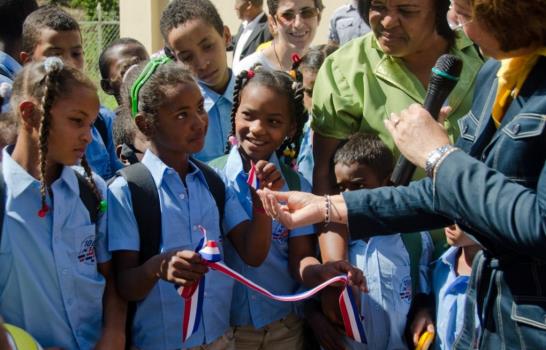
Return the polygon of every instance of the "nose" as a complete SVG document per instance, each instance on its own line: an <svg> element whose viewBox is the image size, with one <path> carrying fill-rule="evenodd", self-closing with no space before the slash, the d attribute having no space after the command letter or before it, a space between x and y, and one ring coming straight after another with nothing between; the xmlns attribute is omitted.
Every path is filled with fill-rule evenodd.
<svg viewBox="0 0 546 350"><path fill-rule="evenodd" d="M81 138L86 144L87 145L91 143L92 139L92 128L94 127L89 127L83 132Z"/></svg>
<svg viewBox="0 0 546 350"><path fill-rule="evenodd" d="M192 126L194 130L206 129L208 125L208 115L205 111L204 113L195 113L194 118L192 118L193 121Z"/></svg>
<svg viewBox="0 0 546 350"><path fill-rule="evenodd" d="M390 28L394 27L398 24L399 20L398 15L395 10L390 10L381 20L381 25L385 28Z"/></svg>
<svg viewBox="0 0 546 350"><path fill-rule="evenodd" d="M294 19L294 27L298 28L302 26L304 21L301 14L299 13L297 13Z"/></svg>
<svg viewBox="0 0 546 350"><path fill-rule="evenodd" d="M201 71L206 70L206 69L210 63L210 59L205 55L204 55L198 59L196 63L197 63L197 69Z"/></svg>
<svg viewBox="0 0 546 350"><path fill-rule="evenodd" d="M263 127L263 125L260 119L255 119L251 124L249 129L252 135L260 135L264 134L265 130Z"/></svg>

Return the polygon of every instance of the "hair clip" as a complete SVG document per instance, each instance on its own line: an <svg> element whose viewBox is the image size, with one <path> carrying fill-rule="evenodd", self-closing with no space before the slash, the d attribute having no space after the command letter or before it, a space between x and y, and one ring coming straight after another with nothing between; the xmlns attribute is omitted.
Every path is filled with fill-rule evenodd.
<svg viewBox="0 0 546 350"><path fill-rule="evenodd" d="M290 77L294 80L298 79L297 78L297 71L295 69L291 69L288 73Z"/></svg>
<svg viewBox="0 0 546 350"><path fill-rule="evenodd" d="M299 63L301 61L301 57L296 53L294 53L291 55L291 59L293 63Z"/></svg>
<svg viewBox="0 0 546 350"><path fill-rule="evenodd" d="M228 140L231 146L236 146L238 145L238 141L236 137L234 135L230 135L232 136L229 136Z"/></svg>
<svg viewBox="0 0 546 350"><path fill-rule="evenodd" d="M44 218L49 210L49 208L47 204L44 204L40 210L38 211L38 215L40 218Z"/></svg>
<svg viewBox="0 0 546 350"><path fill-rule="evenodd" d="M171 61L170 57L164 56L159 56L161 57L153 58L149 61L140 74L133 83L130 91L130 95L131 115L134 120L138 112L138 103L139 93L142 87L158 68L158 67Z"/></svg>
<svg viewBox="0 0 546 350"><path fill-rule="evenodd" d="M255 71L251 69L250 68L247 72L247 79L252 79L255 75Z"/></svg>
<svg viewBox="0 0 546 350"><path fill-rule="evenodd" d="M54 56L50 57L47 57L44 61L44 68L46 72L47 73L58 72L62 70L64 66L64 64L62 60L58 57Z"/></svg>

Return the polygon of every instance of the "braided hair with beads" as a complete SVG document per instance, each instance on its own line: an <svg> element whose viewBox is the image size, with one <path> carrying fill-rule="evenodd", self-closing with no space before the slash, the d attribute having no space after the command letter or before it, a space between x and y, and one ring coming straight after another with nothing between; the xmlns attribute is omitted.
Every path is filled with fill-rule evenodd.
<svg viewBox="0 0 546 350"><path fill-rule="evenodd" d="M82 73L76 69L63 64L62 60L56 57L50 57L42 62L33 62L25 66L14 82L12 96L10 102L13 110L17 110L17 105L25 98L31 97L39 101L40 120L38 141L39 151L39 164L41 207L38 213L39 217L45 217L49 209L46 202L48 191L46 181L48 142L51 120L51 109L61 96L68 94L76 86L83 86L95 90L97 89L90 80ZM86 180L100 204L96 211L101 211L104 204L101 194L97 187L85 155L82 155L81 164L84 169Z"/></svg>
<svg viewBox="0 0 546 350"><path fill-rule="evenodd" d="M303 87L301 83L294 81L288 73L281 71L266 69L258 65L251 69L241 71L237 77L234 86L234 91L233 106L231 114L231 125L232 127L230 139L236 136L235 119L240 104L242 92L249 82L266 86L273 89L278 93L287 97L291 111L291 115L296 124L296 132L292 138L286 138L276 152L279 159L283 159L287 164L292 166L299 152L300 142L298 141L302 138L303 127L307 119L307 114L303 102ZM228 153L233 145L231 141L227 143L226 153Z"/></svg>

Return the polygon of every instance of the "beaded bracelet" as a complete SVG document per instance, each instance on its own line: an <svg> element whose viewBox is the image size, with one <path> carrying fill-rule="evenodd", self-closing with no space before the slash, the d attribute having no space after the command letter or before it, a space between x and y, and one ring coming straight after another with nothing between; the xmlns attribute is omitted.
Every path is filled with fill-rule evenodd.
<svg viewBox="0 0 546 350"><path fill-rule="evenodd" d="M325 216L324 225L325 227L328 226L331 220L331 204L332 206L330 195L325 195Z"/></svg>

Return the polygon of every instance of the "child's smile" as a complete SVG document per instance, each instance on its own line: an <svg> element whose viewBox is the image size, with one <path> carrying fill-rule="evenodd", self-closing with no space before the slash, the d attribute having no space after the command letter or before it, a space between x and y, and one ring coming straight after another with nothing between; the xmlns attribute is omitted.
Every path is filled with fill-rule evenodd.
<svg viewBox="0 0 546 350"><path fill-rule="evenodd" d="M295 129L295 124L291 119L291 111L286 96L279 94L273 89L261 84L253 84L251 82L246 86L251 88L246 88L242 91L240 104L236 116L236 134L242 149L252 160L268 160L272 153L280 147L286 137L291 137Z"/></svg>

